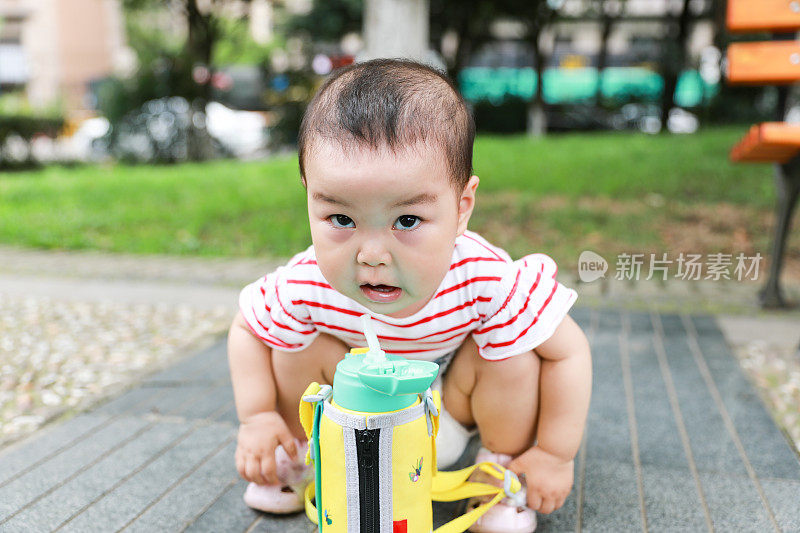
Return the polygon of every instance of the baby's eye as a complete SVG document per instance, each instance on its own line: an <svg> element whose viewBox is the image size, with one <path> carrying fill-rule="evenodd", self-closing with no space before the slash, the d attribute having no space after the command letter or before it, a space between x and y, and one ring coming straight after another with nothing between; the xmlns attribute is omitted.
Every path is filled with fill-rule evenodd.
<svg viewBox="0 0 800 533"><path fill-rule="evenodd" d="M345 215L338 214L334 214L329 217L328 218L333 226L337 228L350 228L355 227L354 223L351 218Z"/></svg>
<svg viewBox="0 0 800 533"><path fill-rule="evenodd" d="M419 217L411 215L401 215L397 220L394 225L394 229L408 230L413 229L417 227L421 221Z"/></svg>

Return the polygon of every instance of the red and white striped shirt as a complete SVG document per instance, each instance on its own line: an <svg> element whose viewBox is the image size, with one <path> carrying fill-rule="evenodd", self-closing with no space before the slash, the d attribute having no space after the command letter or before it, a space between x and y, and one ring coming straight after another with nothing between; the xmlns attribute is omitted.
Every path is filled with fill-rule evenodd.
<svg viewBox="0 0 800 533"><path fill-rule="evenodd" d="M370 314L383 351L415 359L434 360L457 349L470 333L478 346L481 356L490 360L499 360L531 350L551 336L577 298L577 293L556 281L557 265L548 255L530 254L514 262L504 250L492 245L476 233L467 230L456 242L450 268L433 297L421 310L409 317L395 318L375 313L332 288L324 278L317 264L313 246L293 257L287 264L244 288L239 299L240 310L253 333L269 346L288 352L300 351L305 348L322 332L335 336L351 347L367 346L361 327L360 315Z"/></svg>

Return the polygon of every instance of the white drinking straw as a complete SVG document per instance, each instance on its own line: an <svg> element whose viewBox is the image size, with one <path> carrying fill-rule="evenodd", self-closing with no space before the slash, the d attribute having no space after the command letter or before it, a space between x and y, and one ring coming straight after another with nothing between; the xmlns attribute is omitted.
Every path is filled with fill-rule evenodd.
<svg viewBox="0 0 800 533"><path fill-rule="evenodd" d="M367 314L363 314L361 317L365 336L368 344L369 350L365 356L375 362L380 363L386 360L385 352L380 348L380 344L371 324L371 317Z"/></svg>

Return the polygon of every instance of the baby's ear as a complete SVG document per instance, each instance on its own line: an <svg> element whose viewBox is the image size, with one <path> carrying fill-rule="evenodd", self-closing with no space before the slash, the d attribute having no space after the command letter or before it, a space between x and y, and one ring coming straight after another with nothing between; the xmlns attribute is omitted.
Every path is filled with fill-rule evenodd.
<svg viewBox="0 0 800 533"><path fill-rule="evenodd" d="M476 190L479 184L479 176L473 175L465 187L460 197L458 205L458 226L457 235L460 236L466 231L467 225L473 211L475 203Z"/></svg>

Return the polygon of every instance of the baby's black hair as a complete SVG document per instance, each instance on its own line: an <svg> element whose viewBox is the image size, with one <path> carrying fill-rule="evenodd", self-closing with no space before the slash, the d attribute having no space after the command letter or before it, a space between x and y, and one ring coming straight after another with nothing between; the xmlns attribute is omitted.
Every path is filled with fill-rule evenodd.
<svg viewBox="0 0 800 533"><path fill-rule="evenodd" d="M300 174L305 184L304 160L318 138L336 142L345 150L366 146L373 150L387 147L395 152L420 143L437 149L445 156L451 180L458 193L462 192L471 177L475 126L470 110L452 82L443 73L423 64L403 59L376 59L341 68L335 71L321 86L307 108L300 127L298 142Z"/></svg>

